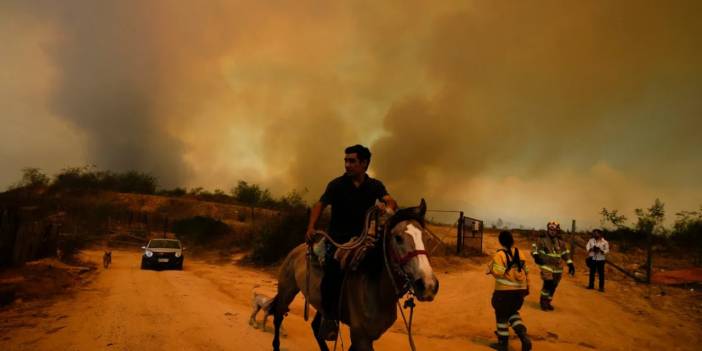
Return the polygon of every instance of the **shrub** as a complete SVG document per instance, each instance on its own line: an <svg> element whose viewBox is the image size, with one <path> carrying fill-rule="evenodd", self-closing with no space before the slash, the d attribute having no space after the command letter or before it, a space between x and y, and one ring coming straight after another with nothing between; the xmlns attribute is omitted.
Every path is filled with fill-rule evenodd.
<svg viewBox="0 0 702 351"><path fill-rule="evenodd" d="M251 261L257 264L271 264L285 257L291 250L304 241L305 233L308 221L307 210L299 209L280 213L280 217L271 219L262 225L259 234L253 240L251 253L249 257Z"/></svg>
<svg viewBox="0 0 702 351"><path fill-rule="evenodd" d="M200 216L196 216L191 218L179 220L173 223L171 230L174 232L179 239L196 244L203 244L217 239L228 234L233 234L233 229L225 223L209 217Z"/></svg>
<svg viewBox="0 0 702 351"><path fill-rule="evenodd" d="M677 214L678 218L675 223L671 237L672 241L678 246L692 253L697 264L702 264L702 207L699 211L684 211Z"/></svg>
<svg viewBox="0 0 702 351"><path fill-rule="evenodd" d="M627 227L621 227L614 230L603 230L604 237L609 241L613 243L615 242L618 243L618 250L625 252L629 250L634 247L642 247L646 245L647 236L635 230L633 230Z"/></svg>
<svg viewBox="0 0 702 351"><path fill-rule="evenodd" d="M30 167L22 169L22 177L21 181L14 185L10 186L10 189L20 188L27 187L32 188L41 187L45 187L49 185L50 181L49 177L42 173L40 169Z"/></svg>
<svg viewBox="0 0 702 351"><path fill-rule="evenodd" d="M81 235L63 235L58 238L57 245L57 249L60 253L59 257L62 261L69 262L75 262L77 259L77 255L87 244L86 238Z"/></svg>
<svg viewBox="0 0 702 351"><path fill-rule="evenodd" d="M294 189L294 190L283 196L276 202L275 207L286 210L301 210L306 208L308 206L304 200L304 196L307 192L307 189L305 189L301 192Z"/></svg>
<svg viewBox="0 0 702 351"><path fill-rule="evenodd" d="M184 188L178 187L171 189L165 189L158 191L158 195L174 197L179 197L183 196L187 194L187 192Z"/></svg>
<svg viewBox="0 0 702 351"><path fill-rule="evenodd" d="M86 166L63 169L59 174L55 175L51 185L53 189L64 190L102 190L131 193L150 194L154 194L157 186L157 179L153 176L145 173L134 171L129 171L121 173L116 173L109 171L98 171L91 167Z"/></svg>

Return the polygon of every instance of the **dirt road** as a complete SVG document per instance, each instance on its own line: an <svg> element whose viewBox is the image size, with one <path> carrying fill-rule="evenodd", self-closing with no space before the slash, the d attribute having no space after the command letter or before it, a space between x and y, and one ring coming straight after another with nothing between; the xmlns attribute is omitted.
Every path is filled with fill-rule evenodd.
<svg viewBox="0 0 702 351"><path fill-rule="evenodd" d="M273 295L275 283L272 274L227 263L218 264L188 259L184 271L145 271L139 269L139 251L113 251L113 267L102 271L93 283L39 311L24 311L22 316L8 317L13 313L12 309L0 312L0 319L11 319L15 326L0 336L0 350L91 350L271 350L272 334L248 326L252 288ZM678 316L665 307L655 308L636 291L624 294L625 285L610 284L609 290L618 292L604 294L583 289L584 276L581 272L575 279L565 279L554 301L557 311L548 313L538 310L538 274L531 274L534 287L522 311L523 318L535 340L535 350L694 350L701 340L699 326ZM484 266L464 261L443 264L448 267L437 271L442 287L435 302L417 305L413 330L418 350L489 350L489 344L493 341L494 319L489 301L492 288L492 279L484 274ZM302 300L299 296L283 325L288 337L281 339L284 350L316 350L310 329L302 318ZM391 331L375 344L377 350L409 350L404 329L399 320ZM86 252L89 259L99 262L100 252ZM342 330L346 349L349 344L347 330ZM518 350L518 340L513 340L511 350Z"/></svg>

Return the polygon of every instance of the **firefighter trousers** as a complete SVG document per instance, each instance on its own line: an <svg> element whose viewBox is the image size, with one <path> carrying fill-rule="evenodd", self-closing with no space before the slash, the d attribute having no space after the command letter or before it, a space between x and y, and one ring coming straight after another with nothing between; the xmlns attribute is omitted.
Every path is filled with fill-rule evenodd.
<svg viewBox="0 0 702 351"><path fill-rule="evenodd" d="M543 279L543 287L541 291L541 298L549 301L552 300L558 285L559 285L562 275L562 273L552 273L552 279Z"/></svg>
<svg viewBox="0 0 702 351"><path fill-rule="evenodd" d="M517 335L524 335L526 332L526 327L523 323L519 311L523 304L526 291L524 290L508 290L504 291L498 290L499 291L494 291L491 302L495 311L496 321L496 334L500 337L509 337L509 327L511 326Z"/></svg>

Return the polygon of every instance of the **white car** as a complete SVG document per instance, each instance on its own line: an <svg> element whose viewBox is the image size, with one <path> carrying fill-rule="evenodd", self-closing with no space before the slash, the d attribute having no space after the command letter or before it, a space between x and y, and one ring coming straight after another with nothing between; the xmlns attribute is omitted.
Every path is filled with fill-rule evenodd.
<svg viewBox="0 0 702 351"><path fill-rule="evenodd" d="M175 239L151 239L147 245L140 248L144 250L141 261L141 269L168 267L182 270L184 258L183 253L184 248L179 240Z"/></svg>

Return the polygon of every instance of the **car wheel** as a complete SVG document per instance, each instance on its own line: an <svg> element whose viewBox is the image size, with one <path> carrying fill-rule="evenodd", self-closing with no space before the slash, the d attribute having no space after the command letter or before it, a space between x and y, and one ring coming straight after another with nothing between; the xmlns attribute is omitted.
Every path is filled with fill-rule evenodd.
<svg viewBox="0 0 702 351"><path fill-rule="evenodd" d="M176 268L179 270L183 270L183 261L179 261L181 262L178 264Z"/></svg>
<svg viewBox="0 0 702 351"><path fill-rule="evenodd" d="M146 263L142 257L141 264L140 268L143 270L146 269Z"/></svg>

